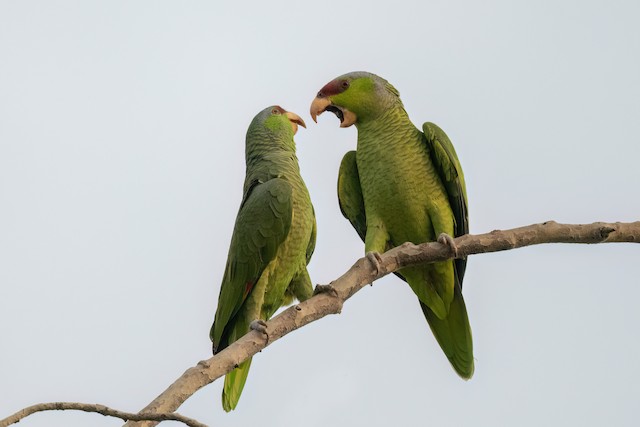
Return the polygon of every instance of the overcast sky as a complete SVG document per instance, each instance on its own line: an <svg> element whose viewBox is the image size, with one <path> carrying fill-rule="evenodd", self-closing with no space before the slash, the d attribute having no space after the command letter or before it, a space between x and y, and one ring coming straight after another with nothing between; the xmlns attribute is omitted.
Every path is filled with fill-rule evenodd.
<svg viewBox="0 0 640 427"><path fill-rule="evenodd" d="M383 76L396 86L415 125L431 120L447 131L459 154L468 184L471 233L480 233L553 219L560 222L633 221L640 218L640 4L636 1L391 1L251 2L87 1L0 1L0 418L39 401L99 402L129 412L141 409L189 367L210 356L209 334L244 176L244 136L252 117L266 106L277 104L302 116L309 126L296 134L299 161L317 214L319 240L309 269L314 283L329 283L363 255L363 244L339 211L335 187L340 158L356 143L356 128L340 129L336 117L323 115L316 126L307 113L315 93L333 77L362 69ZM186 402L178 411L213 426L350 426L425 425L444 426L637 425L640 373L639 246L628 244L548 245L470 258L463 286L475 342L476 371L472 381L459 380L436 344L411 289L395 277L387 277L356 295L338 316L328 317L284 338L256 357L237 411L225 415L220 406L221 380L203 389ZM60 412L34 415L19 426L118 426L122 422L91 414Z"/></svg>

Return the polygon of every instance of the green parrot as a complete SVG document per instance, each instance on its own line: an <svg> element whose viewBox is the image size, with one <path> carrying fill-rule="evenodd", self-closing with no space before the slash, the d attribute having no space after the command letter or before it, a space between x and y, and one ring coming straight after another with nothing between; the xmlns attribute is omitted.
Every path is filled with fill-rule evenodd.
<svg viewBox="0 0 640 427"><path fill-rule="evenodd" d="M314 122L323 111L330 111L338 117L341 127L356 126L358 135L356 151L348 151L341 162L338 179L338 197L341 210L364 242L366 255L378 269L379 254L405 242L419 243L436 240L449 246L458 255L452 238L468 233L468 218L466 188L462 170L454 148L446 134L433 123L425 123L420 131L410 120L399 97L399 92L385 79L368 72L352 72L334 79L321 89L312 103L310 112ZM463 379L469 379L474 371L471 330L461 290L467 259L456 259L402 269L396 274L408 283L417 296L424 315L439 344L455 370Z"/></svg>
<svg viewBox="0 0 640 427"><path fill-rule="evenodd" d="M314 211L307 188L300 174L294 140L298 125L305 127L303 120L297 115L278 106L271 106L258 113L249 126L246 137L246 177L244 182L243 197L237 216L231 241L214 320L210 333L214 355L254 328L266 333L265 323L281 306L291 304L295 297L302 302L313 294L312 284L306 267L314 251L316 238L316 223ZM236 407L245 383L251 363L249 359L226 375L222 396L223 409L228 412Z"/></svg>

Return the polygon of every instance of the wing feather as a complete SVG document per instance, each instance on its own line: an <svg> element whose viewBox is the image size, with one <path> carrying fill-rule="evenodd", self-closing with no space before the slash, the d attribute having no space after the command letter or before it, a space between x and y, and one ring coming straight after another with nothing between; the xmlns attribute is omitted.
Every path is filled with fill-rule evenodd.
<svg viewBox="0 0 640 427"><path fill-rule="evenodd" d="M227 346L227 336L232 328L233 318L238 312L265 268L274 257L280 244L285 240L291 226L292 214L292 187L285 179L275 178L263 183L257 181L251 184L245 194L238 213L232 237L224 276L222 282L214 322L210 333L215 353Z"/></svg>
<svg viewBox="0 0 640 427"><path fill-rule="evenodd" d="M426 142L430 149L431 156L448 195L449 202L454 215L455 221L454 238L469 233L468 212L468 206L465 181L462 169L454 147L450 140L443 130L433 123L427 122L423 124L423 131L425 136ZM456 274L461 286L466 266L466 259L455 259Z"/></svg>
<svg viewBox="0 0 640 427"><path fill-rule="evenodd" d="M366 217L363 197L358 172L356 161L356 151L349 151L344 156L340 166L338 180L338 196L340 209L344 217L348 219L362 240L365 241L367 227L366 226Z"/></svg>

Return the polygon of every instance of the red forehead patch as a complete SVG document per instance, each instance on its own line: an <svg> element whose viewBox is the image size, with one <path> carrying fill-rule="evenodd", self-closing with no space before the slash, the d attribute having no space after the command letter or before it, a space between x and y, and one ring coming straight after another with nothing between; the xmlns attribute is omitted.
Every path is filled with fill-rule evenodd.
<svg viewBox="0 0 640 427"><path fill-rule="evenodd" d="M319 97L323 97L335 95L340 93L347 89L349 85L347 80L343 79L337 79L330 82L323 87L318 94Z"/></svg>

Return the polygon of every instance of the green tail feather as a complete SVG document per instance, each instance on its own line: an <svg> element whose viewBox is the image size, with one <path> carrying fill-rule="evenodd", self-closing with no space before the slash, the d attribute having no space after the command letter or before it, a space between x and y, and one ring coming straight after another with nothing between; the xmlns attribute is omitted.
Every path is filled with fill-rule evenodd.
<svg viewBox="0 0 640 427"><path fill-rule="evenodd" d="M456 283L454 294L454 298L450 306L449 314L446 319L439 319L425 304L420 303L423 312L436 339L455 370L463 379L469 379L472 377L474 370L473 348L471 330L464 301L459 287Z"/></svg>
<svg viewBox="0 0 640 427"><path fill-rule="evenodd" d="M237 405L244 387L250 367L252 359L250 358L243 362L236 368L225 376L224 385L222 396L222 401L223 409L227 412L235 409Z"/></svg>

